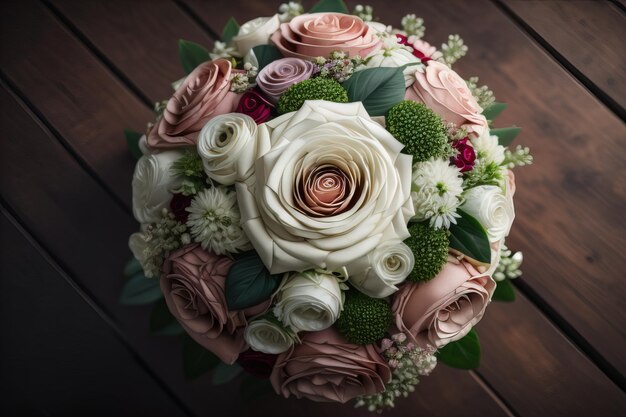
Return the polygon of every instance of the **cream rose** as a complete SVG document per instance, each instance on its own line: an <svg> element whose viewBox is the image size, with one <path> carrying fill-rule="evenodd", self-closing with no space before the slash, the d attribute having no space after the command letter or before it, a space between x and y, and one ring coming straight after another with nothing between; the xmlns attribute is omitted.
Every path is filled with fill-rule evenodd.
<svg viewBox="0 0 626 417"><path fill-rule="evenodd" d="M508 235L515 215L513 203L512 199L506 197L502 189L497 186L485 185L487 186L477 186L466 191L464 195L465 201L460 208L477 219L486 230L490 243L498 242Z"/></svg>
<svg viewBox="0 0 626 417"><path fill-rule="evenodd" d="M451 342L458 340L465 336L482 317L495 289L495 283L490 276L479 273L473 266L468 263L449 256L448 262L437 276L428 282L406 284L394 295L392 309L395 319L397 328L404 333L415 343L422 347L431 346L440 348Z"/></svg>
<svg viewBox="0 0 626 417"><path fill-rule="evenodd" d="M279 29L280 23L279 17L276 13L273 17L260 17L247 22L241 26L237 35L232 40L240 54L244 56L254 47L260 45L269 43L270 36Z"/></svg>
<svg viewBox="0 0 626 417"><path fill-rule="evenodd" d="M299 271L315 268L339 270L372 251L383 242L391 239L402 240L408 237L407 223L414 214L410 193L411 181L411 156L399 153L403 146L391 134L370 118L361 103L340 104L322 101L307 101L299 111L287 114L266 123L273 148L257 160L255 168L256 183L254 187L241 183L236 184L243 228L265 264L272 273Z"/></svg>
<svg viewBox="0 0 626 417"><path fill-rule="evenodd" d="M284 328L278 323L266 318L260 318L249 323L244 332L244 339L249 346L254 350L268 354L278 354L286 351L294 345L294 335Z"/></svg>
<svg viewBox="0 0 626 417"><path fill-rule="evenodd" d="M165 151L157 154L142 156L138 161L136 165L132 182L132 192L133 212L136 219L141 223L153 223L158 221L161 217L162 209L168 207L172 197L172 190L180 186L183 178L173 175L170 168L175 161L181 157L181 153L174 151Z"/></svg>
<svg viewBox="0 0 626 417"><path fill-rule="evenodd" d="M415 262L414 256L409 247L400 241L389 241L380 245L373 251L359 261L350 266L358 270L363 269L363 272L355 275L349 274L349 282L360 291L371 297L378 298L383 298L389 296L398 290L397 285L402 283L413 269ZM362 267L360 262L364 262L366 266Z"/></svg>
<svg viewBox="0 0 626 417"><path fill-rule="evenodd" d="M330 327L338 318L343 308L344 296L338 278L332 274L326 272L311 270L288 277L281 287L277 295L277 302L274 308L274 313L284 325L296 331L318 331Z"/></svg>
<svg viewBox="0 0 626 417"><path fill-rule="evenodd" d="M231 185L238 181L242 181L253 175L255 158L269 150L270 146L266 129L257 129L257 125L251 117L243 114L233 113L217 116L210 120L202 129L199 136L197 150L202 160L205 172L212 179L224 185Z"/></svg>
<svg viewBox="0 0 626 417"><path fill-rule="evenodd" d="M466 83L458 74L446 65L436 61L430 60L423 70L414 73L416 80L406 91L406 99L423 103L446 121L466 128L470 133L481 134L487 127L486 118L481 114L483 109L477 103Z"/></svg>
<svg viewBox="0 0 626 417"><path fill-rule="evenodd" d="M377 31L366 24L360 17L338 13L316 13L312 14L303 14L296 17L288 23L280 24L280 30L274 33L271 38L273 42L284 56L301 58L310 60L320 56L327 57L334 51L346 52L351 57L358 55L364 57L380 49L381 42L377 35Z"/></svg>

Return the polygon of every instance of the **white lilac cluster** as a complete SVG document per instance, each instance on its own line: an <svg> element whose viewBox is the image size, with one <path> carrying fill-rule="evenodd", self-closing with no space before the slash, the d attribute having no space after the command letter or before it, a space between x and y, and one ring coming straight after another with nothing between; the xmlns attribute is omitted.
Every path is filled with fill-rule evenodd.
<svg viewBox="0 0 626 417"><path fill-rule="evenodd" d="M333 51L328 58L322 57L317 57L314 62L317 66L317 70L319 76L331 78L339 82L346 81L354 72L364 68L364 60L359 56L349 57L346 53L339 51Z"/></svg>
<svg viewBox="0 0 626 417"><path fill-rule="evenodd" d="M522 252L516 252L514 253L503 244L500 249L500 260L493 274L493 278L498 282L507 279L514 279L520 277L522 274L520 267L523 262L523 256Z"/></svg>

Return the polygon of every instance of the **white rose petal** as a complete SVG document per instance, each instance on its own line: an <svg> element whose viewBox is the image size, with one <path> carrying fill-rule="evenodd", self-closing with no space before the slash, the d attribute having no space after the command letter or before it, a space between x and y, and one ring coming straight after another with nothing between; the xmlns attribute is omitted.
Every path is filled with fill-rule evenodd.
<svg viewBox="0 0 626 417"><path fill-rule="evenodd" d="M249 116L237 113L231 113L214 117L204 126L199 135L197 149L202 160L205 172L212 179L224 185L231 185L238 181L243 181L251 176L254 172L254 163L256 158L269 150L269 140L265 128L258 129L254 120Z"/></svg>
<svg viewBox="0 0 626 417"><path fill-rule="evenodd" d="M284 325L296 331L319 331L330 327L338 318L343 308L344 297L338 279L333 274L316 271L308 271L288 277L278 293L278 301L274 309L274 313Z"/></svg>
<svg viewBox="0 0 626 417"><path fill-rule="evenodd" d="M280 23L279 17L276 13L273 17L260 17L252 20L242 25L240 28L237 36L233 37L233 41L241 55L244 56L254 47L260 45L269 43L270 36L279 29Z"/></svg>
<svg viewBox="0 0 626 417"><path fill-rule="evenodd" d="M410 248L400 241L389 241L380 245L363 259L368 265L364 271L358 274L349 276L349 280L352 285L360 291L371 297L378 298L383 298L389 296L398 290L397 285L402 283L413 269L415 262L414 256ZM355 262L356 267L360 262Z"/></svg>
<svg viewBox="0 0 626 417"><path fill-rule="evenodd" d="M278 354L287 351L293 345L294 340L292 335L278 324L264 318L260 318L249 323L244 332L244 339L249 346L254 350L268 354Z"/></svg>
<svg viewBox="0 0 626 417"><path fill-rule="evenodd" d="M511 226L515 215L512 199L505 196L501 188L496 186L487 185L475 187L466 191L465 196L465 202L460 208L477 219L486 230L490 243L496 243L508 235Z"/></svg>
<svg viewBox="0 0 626 417"><path fill-rule="evenodd" d="M178 188L182 182L182 178L174 175L170 169L173 163L183 155L177 151L165 151L157 154L143 156L139 159L135 168L132 184L132 190L133 212L136 219L141 223L153 223L158 221L161 217L162 209L168 207L172 197L172 190Z"/></svg>

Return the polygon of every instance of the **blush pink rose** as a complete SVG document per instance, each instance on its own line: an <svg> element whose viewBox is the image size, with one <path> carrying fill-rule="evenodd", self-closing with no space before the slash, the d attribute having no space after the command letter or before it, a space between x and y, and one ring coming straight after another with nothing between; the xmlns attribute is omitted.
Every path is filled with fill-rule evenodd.
<svg viewBox="0 0 626 417"><path fill-rule="evenodd" d="M446 65L430 59L426 64L424 70L415 72L415 82L406 90L405 99L423 103L446 121L451 122L460 127L465 127L469 133L480 135L487 126L487 119L481 114L483 110L476 101L464 80L454 71Z"/></svg>
<svg viewBox="0 0 626 417"><path fill-rule="evenodd" d="M218 115L232 112L236 109L240 95L230 91L231 79L233 73L238 70L233 70L231 62L225 59L220 59L202 63L188 75L168 102L162 116L150 131L147 138L147 145L151 148L171 148L183 146L195 146L200 131L207 121Z"/></svg>
<svg viewBox="0 0 626 417"><path fill-rule="evenodd" d="M198 343L213 353L226 363L231 364L236 361L240 353L246 349L246 344L243 338L243 331L247 323L247 318L261 314L267 310L270 304L270 300L245 310L232 311L228 310L224 293L225 279L234 261L225 256L219 256L202 249L199 244L191 244L171 253L164 264L160 285L170 311L190 336Z"/></svg>
<svg viewBox="0 0 626 417"><path fill-rule="evenodd" d="M377 394L385 389L384 384L391 379L391 371L385 361L381 358L374 345L359 346L347 343L333 327L321 331L306 333L302 338L302 342L289 351L279 355L270 378L275 391L287 398L293 395L297 398L305 398L320 402L339 402L344 403L358 396Z"/></svg>
<svg viewBox="0 0 626 417"><path fill-rule="evenodd" d="M331 165L320 165L304 172L299 171L296 177L296 187L294 191L294 196L297 207L304 213L316 217L322 217L338 215L351 208L360 195L360 191L352 178L338 167Z"/></svg>
<svg viewBox="0 0 626 417"><path fill-rule="evenodd" d="M422 283L407 283L394 295L392 309L395 319L396 327L410 338L412 342L424 347L429 345L440 348L450 342L458 340L465 336L471 329L481 319L495 289L495 283L491 277L480 273L470 264L464 261L459 261L452 256L448 256L448 261L441 272L432 280Z"/></svg>
<svg viewBox="0 0 626 417"><path fill-rule="evenodd" d="M288 23L281 24L280 29L272 35L271 39L284 56L305 59L313 59L320 56L327 57L334 51L342 51L352 57L357 55L364 57L379 50L382 43L376 34L375 30L369 26L358 17L339 13L315 13L313 14L304 14L296 17Z"/></svg>

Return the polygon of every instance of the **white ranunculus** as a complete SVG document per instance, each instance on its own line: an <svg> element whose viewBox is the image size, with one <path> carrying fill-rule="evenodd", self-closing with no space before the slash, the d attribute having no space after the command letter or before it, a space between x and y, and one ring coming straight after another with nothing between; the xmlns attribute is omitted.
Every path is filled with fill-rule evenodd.
<svg viewBox="0 0 626 417"><path fill-rule="evenodd" d="M165 151L157 154L141 156L136 165L132 182L132 192L133 212L136 219L141 223L153 223L158 221L161 217L162 208L167 208L172 198L172 190L178 188L182 182L182 178L173 174L170 169L173 163L183 155L177 151Z"/></svg>
<svg viewBox="0 0 626 417"><path fill-rule="evenodd" d="M285 280L277 294L277 302L274 308L274 313L284 325L296 331L319 331L330 327L338 318L343 308L344 296L338 278L332 274L321 271L311 270L293 275Z"/></svg>
<svg viewBox="0 0 626 417"><path fill-rule="evenodd" d="M201 131L198 139L197 150L203 162L204 170L210 178L224 185L231 185L238 181L243 181L251 176L254 172L254 164L256 157L268 151L270 147L269 140L266 129L258 129L254 120L249 116L238 113L231 113L217 116L208 121Z"/></svg>
<svg viewBox="0 0 626 417"><path fill-rule="evenodd" d="M265 318L260 318L249 323L244 332L244 339L249 346L254 350L268 354L278 354L286 351L294 344L294 335L284 328L279 324Z"/></svg>
<svg viewBox="0 0 626 417"><path fill-rule="evenodd" d="M508 235L511 226L515 215L513 203L511 198L507 198L500 187L489 185L473 187L465 192L465 201L460 208L476 218L486 230L490 243L498 242Z"/></svg>
<svg viewBox="0 0 626 417"><path fill-rule="evenodd" d="M407 245L400 241L389 241L382 244L360 261L366 263L366 269L361 273L354 275L349 275L349 282L357 289L370 297L379 298L383 298L389 296L398 290L397 285L402 283L413 269L415 262L414 256L411 250ZM356 261L354 266L360 269L360 262Z"/></svg>
<svg viewBox="0 0 626 417"><path fill-rule="evenodd" d="M369 56L365 68L392 67L400 67L409 64L417 64L421 62L413 53L401 45L397 43L397 39L394 34L384 39L384 48ZM409 87L415 80L414 74L421 65L411 65L404 69L403 71L405 78L405 87Z"/></svg>
<svg viewBox="0 0 626 417"><path fill-rule="evenodd" d="M400 153L403 145L378 124L372 121L361 103L337 103L322 101L307 101L298 112L289 113L266 123L273 148L257 160L255 166L256 182L254 186L240 182L236 183L243 228L266 266L273 274L290 271L301 271L313 268L339 270L372 251L383 242L391 239L403 240L410 236L406 225L414 213L410 194L412 169L411 156ZM319 188L323 193L338 184L338 195L332 197L332 202L320 203Z"/></svg>
<svg viewBox="0 0 626 417"><path fill-rule="evenodd" d="M270 36L279 29L280 25L279 17L276 13L273 17L259 17L243 24L240 28L237 36L233 37L233 41L241 55L244 56L254 47L260 45L269 43Z"/></svg>
<svg viewBox="0 0 626 417"><path fill-rule="evenodd" d="M498 141L498 137L494 135L490 135L489 129L484 129L480 135L471 139L471 143L476 153L477 157L481 162L501 164L504 160L504 154L505 150L503 146L499 145Z"/></svg>

